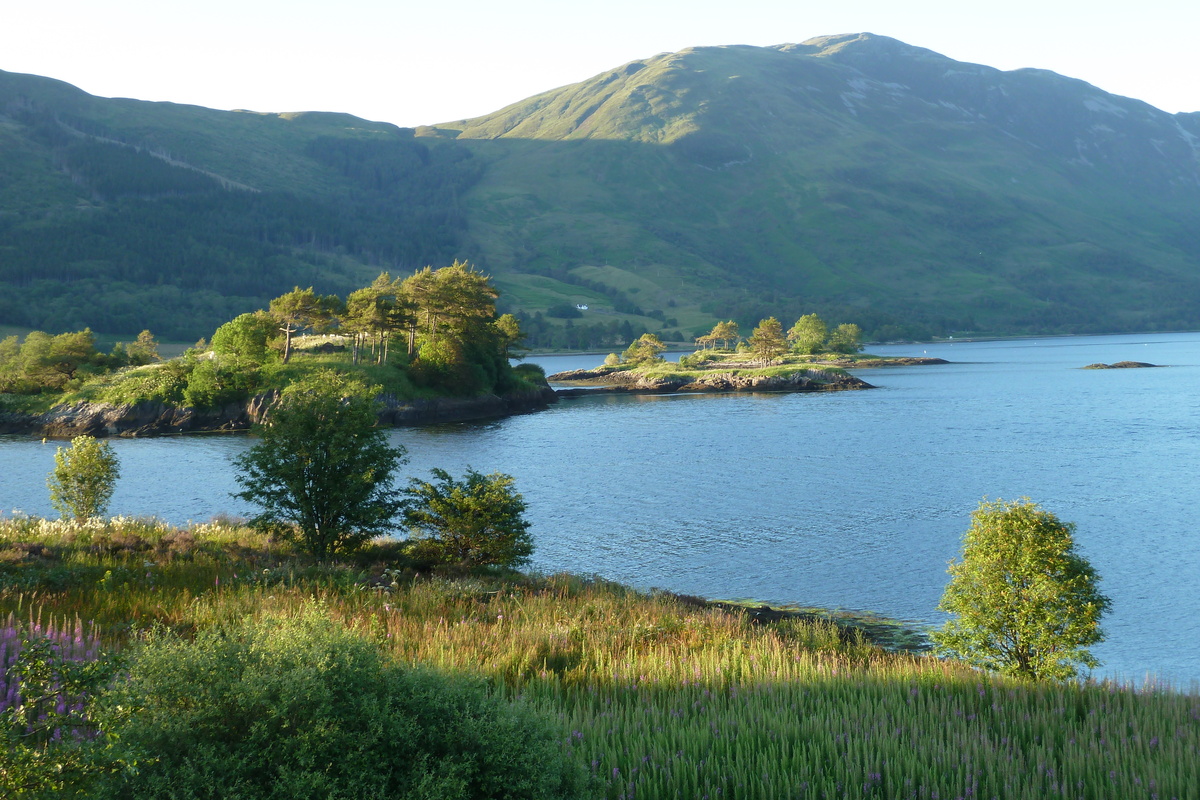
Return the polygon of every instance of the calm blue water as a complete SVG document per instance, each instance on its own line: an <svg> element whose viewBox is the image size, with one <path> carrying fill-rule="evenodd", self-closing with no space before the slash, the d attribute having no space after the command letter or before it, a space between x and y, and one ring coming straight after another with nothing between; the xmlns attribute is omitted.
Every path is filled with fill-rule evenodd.
<svg viewBox="0 0 1200 800"><path fill-rule="evenodd" d="M877 347L875 353L941 356L953 365L862 370L858 374L879 390L821 395L696 395L653 397L591 397L564 401L549 411L491 422L396 430L392 436L409 450L408 473L426 475L430 467L510 472L529 503L539 569L593 573L635 585L709 596L873 610L904 619L938 623L936 606L971 512L982 499L1029 497L1077 526L1077 545L1098 570L1114 607L1104 624L1109 640L1095 649L1107 674L1136 680L1151 672L1185 686L1200 679L1200 538L1195 531L1196 477L1200 470L1200 342L1200 333ZM202 436L114 441L124 469L111 512L160 516L176 522L250 510L228 494L236 489L228 459L249 445L247 436ZM0 509L50 514L43 478L52 467L55 443L0 436ZM1169 369L1084 371L1086 363L1136 360L1171 365ZM536 359L550 371L599 363L599 356Z"/></svg>

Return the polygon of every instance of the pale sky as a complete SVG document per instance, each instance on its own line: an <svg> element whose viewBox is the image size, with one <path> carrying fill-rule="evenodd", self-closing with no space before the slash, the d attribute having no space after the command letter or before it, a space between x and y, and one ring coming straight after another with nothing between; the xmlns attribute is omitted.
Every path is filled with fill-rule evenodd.
<svg viewBox="0 0 1200 800"><path fill-rule="evenodd" d="M312 110L343 112L409 127L478 116L549 89L576 82L635 59L691 46L733 44L772 45L832 34L872 31L958 59L1006 70L1034 66L1085 80L1109 92L1140 99L1168 112L1200 111L1200 3L1196 0L1012 0L1003 4L989 0L628 0L460 0L455 2L384 0L0 0L0 70L55 77L98 96L174 101L224 109L240 108L268 112Z"/></svg>

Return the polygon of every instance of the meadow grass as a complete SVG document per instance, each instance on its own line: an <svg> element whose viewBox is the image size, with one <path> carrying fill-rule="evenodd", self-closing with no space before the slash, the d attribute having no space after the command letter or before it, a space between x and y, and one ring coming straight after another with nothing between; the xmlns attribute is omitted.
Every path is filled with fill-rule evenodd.
<svg viewBox="0 0 1200 800"><path fill-rule="evenodd" d="M505 696L521 697L559 720L562 746L592 772L608 798L1045 798L1189 797L1200 783L1200 696L1193 692L1101 682L1031 683L982 673L956 662L881 650L859 633L822 620L794 619L759 625L750 615L663 593L642 593L596 578L499 573L418 575L398 544L375 543L352 560L319 564L296 554L291 547L229 522L178 529L153 520L116 520L75 523L22 518L0 521L0 618L96 632L107 647L120 647L152 624L186 633L248 616L301 614L315 598L331 617L377 642L400 663L421 664L447 672L483 675Z"/></svg>

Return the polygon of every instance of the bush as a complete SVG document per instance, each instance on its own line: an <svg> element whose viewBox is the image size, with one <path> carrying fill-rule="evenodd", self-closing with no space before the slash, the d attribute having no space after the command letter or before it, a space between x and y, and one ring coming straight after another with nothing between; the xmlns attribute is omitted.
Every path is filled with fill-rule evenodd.
<svg viewBox="0 0 1200 800"><path fill-rule="evenodd" d="M191 372L182 399L184 405L199 409L217 408L228 403L244 400L254 391L259 382L259 369L251 362L222 361L215 358L198 361Z"/></svg>
<svg viewBox="0 0 1200 800"><path fill-rule="evenodd" d="M268 344L278 336L277 324L265 312L261 312L243 314L219 327L213 335L211 344L213 352L219 356L230 356L240 361L261 365L275 356Z"/></svg>
<svg viewBox="0 0 1200 800"><path fill-rule="evenodd" d="M528 532L529 525L523 516L526 506L521 495L513 489L513 477L499 473L484 475L469 468L463 481L456 480L443 470L433 469L436 484L412 479L405 493L404 519L410 530L425 539L417 543L416 554L436 562L469 566L483 565L514 566L526 562L533 551L532 539Z"/></svg>
<svg viewBox="0 0 1200 800"><path fill-rule="evenodd" d="M540 384L545 382L545 369L540 365L532 363L523 363L517 365L512 368L514 374L519 378L529 383Z"/></svg>
<svg viewBox="0 0 1200 800"><path fill-rule="evenodd" d="M327 618L319 606L310 606L298 617L245 621L222 630L204 630L192 642L167 634L152 635L132 656L127 678L103 699L104 718L120 758L138 769L101 784L98 798L225 798L293 800L355 798L437 798L441 800L500 798L554 798L574 795L576 773L567 768L549 723L520 705L506 703L489 694L479 681L446 677L387 663L375 645Z"/></svg>

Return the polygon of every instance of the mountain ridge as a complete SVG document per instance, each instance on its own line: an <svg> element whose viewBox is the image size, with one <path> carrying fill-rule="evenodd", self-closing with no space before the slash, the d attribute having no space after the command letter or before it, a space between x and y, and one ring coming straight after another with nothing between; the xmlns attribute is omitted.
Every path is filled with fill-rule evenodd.
<svg viewBox="0 0 1200 800"><path fill-rule="evenodd" d="M1043 69L997 70L872 34L842 34L765 47L735 45L691 48L639 59L478 117L409 129L319 111L266 114L95 98L50 78L15 92L13 75L0 72L0 142L35 152L49 171L6 160L26 190L0 189L0 254L35 229L37 204L71 219L71 199L105 213L120 202L151 218L187 197L213 210L233 203L240 186L260 193L236 202L262 217L258 232L238 229L217 246L202 235L191 269L220 271L219 252L231 251L247 266L273 264L257 288L206 303L232 310L254 294L324 280L327 292L381 269L397 270L464 257L495 276L508 310L523 312L538 336L562 335L562 321L532 316L561 306L588 305L568 344L609 347L637 326L688 336L720 317L752 323L769 313L785 317L814 310L863 325L879 335L921 336L968 330L1001 333L1200 328L1200 112L1171 114ZM168 191L113 200L96 187L121 185L120 149ZM117 273L115 244L102 254L70 253L76 281L97 263L100 275ZM152 176L143 154L230 182L217 190L173 172ZM108 172L73 167L71 159L113 162ZM213 212L213 226L226 232L227 212ZM159 276L183 287L195 277ZM0 263L0 280L12 281L11 270Z"/></svg>

